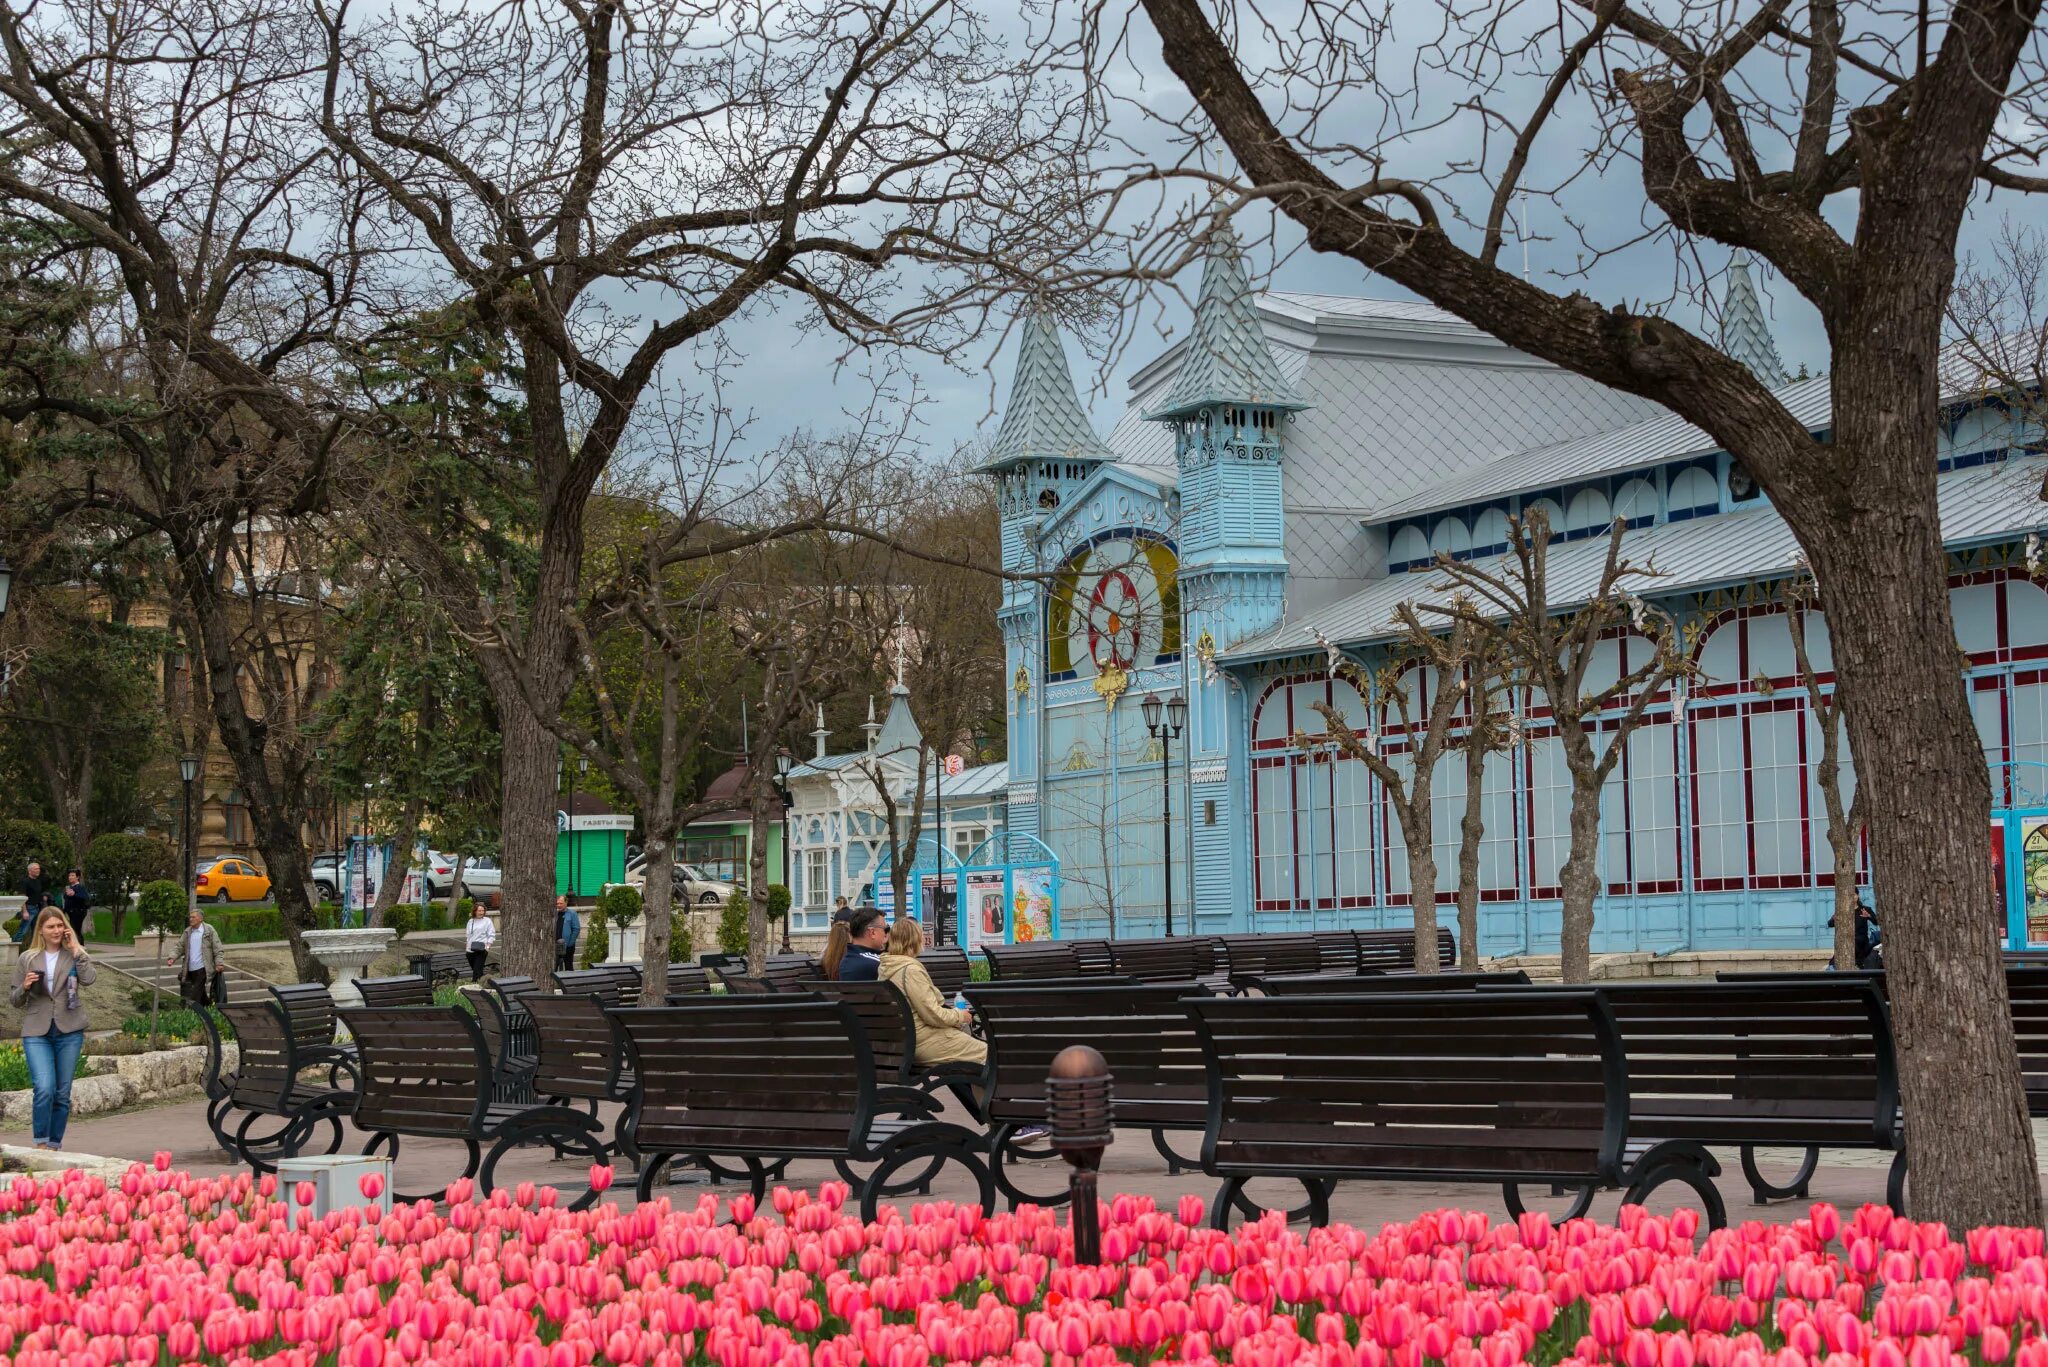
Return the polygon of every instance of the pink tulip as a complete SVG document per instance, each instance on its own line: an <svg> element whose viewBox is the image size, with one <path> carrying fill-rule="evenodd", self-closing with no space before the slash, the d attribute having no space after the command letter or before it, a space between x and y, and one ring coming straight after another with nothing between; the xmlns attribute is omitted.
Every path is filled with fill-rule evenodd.
<svg viewBox="0 0 2048 1367"><path fill-rule="evenodd" d="M359 1180L359 1189L366 1200L374 1202L380 1197L384 1189L384 1179L380 1173L372 1172L363 1175Z"/></svg>
<svg viewBox="0 0 2048 1367"><path fill-rule="evenodd" d="M614 1168L607 1164L593 1164L589 1169L589 1179L591 1190L598 1193L602 1193L610 1188L614 1179Z"/></svg>
<svg viewBox="0 0 2048 1367"><path fill-rule="evenodd" d="M302 1181L294 1185L294 1199L296 1204L301 1207L310 1207L317 1198L317 1189L314 1183L307 1181Z"/></svg>

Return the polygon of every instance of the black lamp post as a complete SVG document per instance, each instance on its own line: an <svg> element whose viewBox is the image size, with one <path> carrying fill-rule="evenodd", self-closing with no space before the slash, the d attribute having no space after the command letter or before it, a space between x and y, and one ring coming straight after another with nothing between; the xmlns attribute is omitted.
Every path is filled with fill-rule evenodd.
<svg viewBox="0 0 2048 1367"><path fill-rule="evenodd" d="M571 828L569 834L572 853L572 898L580 894L580 840L573 826L573 798L575 789L572 785L571 796ZM589 762L587 757L579 754L576 771L579 776L587 776Z"/></svg>
<svg viewBox="0 0 2048 1367"><path fill-rule="evenodd" d="M1177 694L1163 704L1157 694L1148 694L1141 704L1141 711L1149 733L1160 744L1162 767L1162 857L1164 877L1164 930L1167 937L1173 936L1171 857L1171 802L1170 741L1182 736L1188 708L1185 699Z"/></svg>
<svg viewBox="0 0 2048 1367"><path fill-rule="evenodd" d="M1072 1045L1054 1057L1046 1083L1047 1111L1052 1146L1072 1167L1070 1178L1071 1213L1077 1265L1101 1263L1097 1181L1101 1155L1113 1138L1113 1083L1105 1058L1088 1045Z"/></svg>
<svg viewBox="0 0 2048 1367"><path fill-rule="evenodd" d="M774 757L775 789L779 801L784 808L785 825L782 856L782 884L787 889L790 885L790 852L787 819L791 804L787 780L793 767L793 756L786 747L778 747ZM791 953L790 924L794 913L793 896L792 905L783 912L780 951L785 954Z"/></svg>
<svg viewBox="0 0 2048 1367"><path fill-rule="evenodd" d="M368 924L367 915L368 906L372 896L369 877L370 831L370 799L372 788L371 782L366 780L363 785L362 829L361 843L362 863L362 903L351 909L349 925Z"/></svg>
<svg viewBox="0 0 2048 1367"><path fill-rule="evenodd" d="M4 619L11 591L12 568L4 555L0 555L0 619Z"/></svg>
<svg viewBox="0 0 2048 1367"><path fill-rule="evenodd" d="M193 843L192 800L193 786L199 774L200 761L196 755L186 754L178 761L183 794L182 831L183 860L188 890L188 911L196 907L196 875Z"/></svg>

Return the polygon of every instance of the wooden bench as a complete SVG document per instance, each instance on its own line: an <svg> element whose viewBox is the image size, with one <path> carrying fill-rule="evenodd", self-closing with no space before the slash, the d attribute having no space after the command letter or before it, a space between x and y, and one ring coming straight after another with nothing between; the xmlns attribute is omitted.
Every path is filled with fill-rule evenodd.
<svg viewBox="0 0 2048 1367"><path fill-rule="evenodd" d="M1627 1083L1620 1045L1606 1011L1592 991L1524 993L1501 991L1271 997L1188 997L1181 1004L1195 1021L1210 1070L1203 1168L1223 1181L1211 1209L1212 1226L1226 1229L1232 1211L1258 1214L1244 1189L1255 1177L1298 1179L1308 1192L1307 1215L1316 1226L1328 1223L1328 1195L1337 1180L1353 1179L1504 1184L1543 1181L1573 1188L1617 1183L1628 1120Z"/></svg>
<svg viewBox="0 0 2048 1367"><path fill-rule="evenodd" d="M1070 1044L1088 1044L1103 1053L1114 1082L1114 1121L1119 1128L1150 1131L1155 1146L1175 1172L1198 1161L1173 1152L1164 1136L1176 1132L1201 1132L1206 1122L1208 1098L1207 1070L1199 1037L1182 1003L1186 995L1206 992L1194 982L1100 985L1100 978L1064 983L971 984L966 993L989 1047L983 1113L990 1127L991 1176L1010 1202L1057 1206L1069 1199L1062 1164L1056 1181L1040 1192L1026 1191L1017 1180L1014 1158L1043 1156L1035 1152L1020 1154L1010 1141L1018 1128L1047 1124L1046 1079L1054 1058Z"/></svg>
<svg viewBox="0 0 2048 1367"><path fill-rule="evenodd" d="M574 1107L580 1102L595 1125L599 1120L601 1103L619 1103L631 1107L634 1078L625 1063L623 1041L617 1033L604 995L592 992L526 996L522 1003L532 1019L538 1042L537 1060L529 1082L537 1097ZM631 1158L630 1114L621 1116L608 1146Z"/></svg>
<svg viewBox="0 0 2048 1367"><path fill-rule="evenodd" d="M226 1067L223 1036L214 1011L201 1009L197 1014L205 1037L207 1052L202 1082L202 1092L207 1101L206 1119L210 1130L221 1150L230 1154L235 1152L233 1137L225 1128L223 1122L232 1109L232 1095L236 1080L236 1072Z"/></svg>
<svg viewBox="0 0 2048 1367"><path fill-rule="evenodd" d="M227 1122L238 1113L241 1118L225 1146L258 1174L274 1173L276 1160L300 1155L323 1124L330 1129L328 1146L319 1152L336 1153L342 1141L341 1120L355 1108L357 1067L353 1059L336 1056L330 1048L312 1059L279 1002L259 1000L221 1008L238 1041L239 1058L236 1070L221 1079L226 1094L214 1126L216 1137L226 1132ZM328 1086L302 1080L301 1072L324 1065L328 1072ZM268 1133L256 1133L257 1125L267 1117L278 1122ZM343 1072L349 1076L350 1086L339 1085Z"/></svg>
<svg viewBox="0 0 2048 1367"><path fill-rule="evenodd" d="M1041 978L1072 978L1110 971L1107 943L1102 941L1045 940L1014 944L992 944L982 947L990 965L991 980L1002 981Z"/></svg>
<svg viewBox="0 0 2048 1367"><path fill-rule="evenodd" d="M1316 936L1304 933L1226 935L1217 938L1218 951L1222 959L1219 969L1235 983L1240 977L1311 974L1325 971L1323 949ZM1357 967L1353 964L1335 971L1354 974Z"/></svg>
<svg viewBox="0 0 2048 1367"><path fill-rule="evenodd" d="M672 963L666 966L665 979L665 998L693 996L708 994L711 990L711 975L705 968L696 964Z"/></svg>
<svg viewBox="0 0 2048 1367"><path fill-rule="evenodd" d="M803 993L626 1010L613 1013L627 1039L637 1083L633 1140L642 1156L637 1193L649 1200L658 1175L675 1155L743 1163L756 1201L763 1200L772 1163L814 1157L872 1166L859 1187L863 1221L874 1220L881 1195L900 1186L897 1176L915 1165L923 1175L944 1162L956 1162L974 1177L983 1207L994 1207L994 1185L979 1155L981 1136L949 1122L884 1114L875 1057L859 1019L845 1003Z"/></svg>
<svg viewBox="0 0 2048 1367"><path fill-rule="evenodd" d="M1359 930L1352 932L1357 944L1357 961L1361 972L1376 969L1390 972L1415 969L1416 961L1413 928L1379 930ZM1458 963L1454 933L1448 926L1438 925L1436 933L1437 956L1439 968L1450 969Z"/></svg>
<svg viewBox="0 0 2048 1367"><path fill-rule="evenodd" d="M596 996L608 1007L637 1005L641 992L641 971L636 964L607 964L579 970L558 970L552 975L560 993Z"/></svg>
<svg viewBox="0 0 2048 1367"><path fill-rule="evenodd" d="M936 945L923 950L919 958L939 992L949 999L965 989L972 981L972 965L966 951L957 945Z"/></svg>
<svg viewBox="0 0 2048 1367"><path fill-rule="evenodd" d="M1207 935L1108 941L1110 972L1136 982L1183 983L1213 978L1217 973L1219 956L1214 940Z"/></svg>
<svg viewBox="0 0 2048 1367"><path fill-rule="evenodd" d="M1266 996L1326 994L1377 994L1401 992L1448 992L1527 987L1531 981L1524 970L1469 972L1443 971L1433 974L1401 973L1313 974L1243 978L1237 984Z"/></svg>
<svg viewBox="0 0 2048 1367"><path fill-rule="evenodd" d="M432 1005L434 985L427 977L413 974L377 978L359 979L356 984L365 1005L375 1007Z"/></svg>
<svg viewBox="0 0 2048 1367"><path fill-rule="evenodd" d="M356 1055L353 1043L336 1043L337 1018L335 1005L327 986L316 983L271 985L270 992L282 1013L295 1042L298 1067L328 1067L330 1086L340 1086L337 1066L351 1063Z"/></svg>
<svg viewBox="0 0 2048 1367"><path fill-rule="evenodd" d="M972 1088L983 1079L984 1068L976 1064L919 1065L915 1059L915 1017L906 999L892 983L876 981L839 982L816 979L801 984L804 991L846 1004L861 1022L876 1064L879 1104L903 1106L905 1114L938 1115L940 1106L933 1094L941 1085L949 1088L971 1114L981 1114L981 1101Z"/></svg>
<svg viewBox="0 0 2048 1367"><path fill-rule="evenodd" d="M801 956L773 956L765 962L762 972L758 975L747 975L744 965L716 966L711 970L732 994L743 995L785 994L801 991L801 984L819 979L822 971L817 961Z"/></svg>
<svg viewBox="0 0 2048 1367"><path fill-rule="evenodd" d="M580 1210L598 1198L584 1174L589 1165L609 1161L596 1120L573 1108L535 1103L504 1103L492 1099L488 1052L476 1018L459 1007L350 1008L342 1016L358 1043L362 1079L354 1114L355 1126L371 1135L363 1151L397 1157L401 1138L452 1139L465 1143L468 1158L460 1177L476 1176L485 1196L494 1191L497 1165L507 1153L523 1145L548 1145L558 1158L571 1158L569 1187L580 1177L584 1190L568 1206ZM421 1196L394 1193L394 1200L411 1201Z"/></svg>
<svg viewBox="0 0 2048 1367"><path fill-rule="evenodd" d="M492 1100L505 1103L526 1103L535 1100L530 1079L537 1060L537 1046L530 1017L523 1005L509 999L493 985L467 990L486 1047Z"/></svg>
<svg viewBox="0 0 2048 1367"><path fill-rule="evenodd" d="M467 977L472 973L466 950L430 952L408 956L408 972L412 975L426 978L432 985ZM495 972L498 966L494 951L486 957L486 973Z"/></svg>

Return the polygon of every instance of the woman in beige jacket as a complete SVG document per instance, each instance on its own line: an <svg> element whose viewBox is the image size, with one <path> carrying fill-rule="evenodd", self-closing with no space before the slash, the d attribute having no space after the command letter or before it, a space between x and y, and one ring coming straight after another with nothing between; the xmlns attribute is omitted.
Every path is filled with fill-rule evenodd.
<svg viewBox="0 0 2048 1367"><path fill-rule="evenodd" d="M33 1141L37 1148L60 1149L70 1110L71 1085L88 1022L79 991L95 981L97 971L61 910L54 906L43 909L18 961L10 993L11 1004L22 1011L23 1048L33 1087L32 1107Z"/></svg>
<svg viewBox="0 0 2048 1367"><path fill-rule="evenodd" d="M880 979L893 984L909 1003L915 1020L914 1058L918 1064L981 1063L987 1059L987 1044L970 1034L971 1013L948 1004L917 957L922 949L922 927L908 916L899 916L892 924L880 963Z"/></svg>

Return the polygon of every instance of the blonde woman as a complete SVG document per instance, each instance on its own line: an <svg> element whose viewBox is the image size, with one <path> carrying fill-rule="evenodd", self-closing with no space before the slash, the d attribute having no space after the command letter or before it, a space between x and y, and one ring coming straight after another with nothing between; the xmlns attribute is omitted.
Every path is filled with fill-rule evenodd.
<svg viewBox="0 0 2048 1367"><path fill-rule="evenodd" d="M16 966L9 1001L22 1012L23 1047L33 1087L32 1106L33 1142L38 1149L60 1150L71 1107L71 1085L88 1023L79 988L94 983L97 971L60 908L51 905L41 911Z"/></svg>
<svg viewBox="0 0 2048 1367"><path fill-rule="evenodd" d="M909 1003L915 1020L914 1058L918 1064L981 1063L987 1058L987 1044L970 1034L971 1012L951 1006L936 987L919 959L923 941L921 925L907 916L899 916L889 929L879 967L880 980L893 984Z"/></svg>

